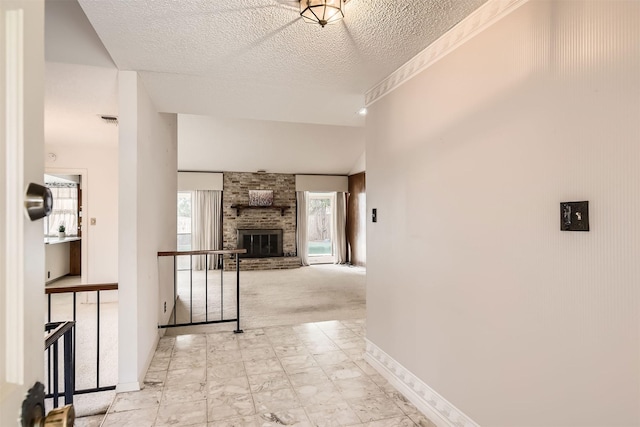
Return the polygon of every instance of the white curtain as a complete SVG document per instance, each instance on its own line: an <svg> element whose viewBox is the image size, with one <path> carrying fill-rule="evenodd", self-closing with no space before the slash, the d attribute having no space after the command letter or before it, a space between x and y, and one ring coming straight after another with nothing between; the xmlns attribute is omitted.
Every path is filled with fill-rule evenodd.
<svg viewBox="0 0 640 427"><path fill-rule="evenodd" d="M343 192L337 192L334 206L333 225L335 233L333 241L333 251L335 258L335 264L344 264L346 260L346 205L345 200L346 194Z"/></svg>
<svg viewBox="0 0 640 427"><path fill-rule="evenodd" d="M65 228L65 232L67 236L76 236L78 227L78 189L76 184L65 185L47 184L52 193L53 199L53 209L47 220L48 222L48 230L45 230L47 236L57 236L59 228L63 224Z"/></svg>
<svg viewBox="0 0 640 427"><path fill-rule="evenodd" d="M199 191L193 192L192 215L192 250L214 250L221 249L222 240L221 219L221 191ZM205 256L194 256L194 270L203 270L205 267ZM209 255L208 266L210 270L218 268L218 255Z"/></svg>
<svg viewBox="0 0 640 427"><path fill-rule="evenodd" d="M307 247L308 249L307 210L308 212L307 205L308 193L303 191L296 191L297 209L297 227L296 234L297 254L300 259L303 266L309 266L308 252Z"/></svg>

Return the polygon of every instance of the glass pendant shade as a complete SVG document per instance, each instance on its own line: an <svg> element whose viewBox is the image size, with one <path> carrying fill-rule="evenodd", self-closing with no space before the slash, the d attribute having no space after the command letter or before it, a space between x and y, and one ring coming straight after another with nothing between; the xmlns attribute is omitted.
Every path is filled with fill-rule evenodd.
<svg viewBox="0 0 640 427"><path fill-rule="evenodd" d="M327 24L335 22L343 18L344 16L343 8L344 4L344 0L300 0L300 14L306 22L317 23L323 27Z"/></svg>

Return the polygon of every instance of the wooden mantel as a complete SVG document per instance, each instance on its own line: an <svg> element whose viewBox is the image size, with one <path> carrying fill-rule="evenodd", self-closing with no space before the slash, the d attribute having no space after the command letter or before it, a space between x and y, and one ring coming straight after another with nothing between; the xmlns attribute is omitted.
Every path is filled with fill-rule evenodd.
<svg viewBox="0 0 640 427"><path fill-rule="evenodd" d="M271 209L280 210L282 216L284 216L286 210L290 208L290 206L279 206L275 205L269 206L256 206L240 204L231 205L231 208L236 210L236 217L241 215L242 211L248 209Z"/></svg>

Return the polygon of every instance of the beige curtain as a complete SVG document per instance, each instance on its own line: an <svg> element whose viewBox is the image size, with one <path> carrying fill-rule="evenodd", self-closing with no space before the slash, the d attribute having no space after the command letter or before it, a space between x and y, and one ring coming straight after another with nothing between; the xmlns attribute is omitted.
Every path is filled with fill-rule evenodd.
<svg viewBox="0 0 640 427"><path fill-rule="evenodd" d="M342 264L346 263L346 204L345 199L347 195L343 192L337 192L334 207L334 212L333 219L334 223L333 226L335 233L333 241L333 251L335 258L335 264Z"/></svg>
<svg viewBox="0 0 640 427"><path fill-rule="evenodd" d="M193 192L192 215L192 250L216 250L221 249L222 245L221 212L221 203L222 195L221 191L203 191L199 190ZM205 256L194 256L194 270L203 270L205 267ZM207 261L208 269L218 269L218 255L209 255Z"/></svg>
<svg viewBox="0 0 640 427"><path fill-rule="evenodd" d="M297 211L297 223L296 234L297 254L301 261L301 265L305 266L309 266L308 253L308 235L307 226L308 228L307 219L307 205L308 193L303 191L296 191Z"/></svg>

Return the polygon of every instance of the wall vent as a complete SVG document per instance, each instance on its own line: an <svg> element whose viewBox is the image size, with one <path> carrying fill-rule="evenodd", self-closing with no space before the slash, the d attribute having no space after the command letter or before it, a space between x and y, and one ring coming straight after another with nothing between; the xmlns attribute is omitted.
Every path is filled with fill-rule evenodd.
<svg viewBox="0 0 640 427"><path fill-rule="evenodd" d="M104 115L100 115L101 118L105 123L110 124L117 126L118 124L118 117L116 116Z"/></svg>

